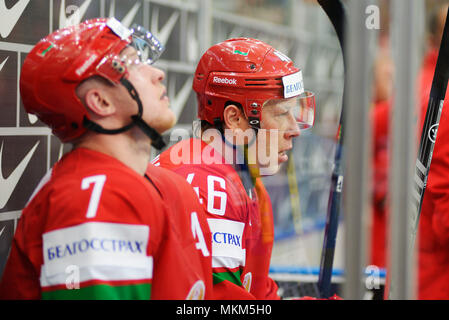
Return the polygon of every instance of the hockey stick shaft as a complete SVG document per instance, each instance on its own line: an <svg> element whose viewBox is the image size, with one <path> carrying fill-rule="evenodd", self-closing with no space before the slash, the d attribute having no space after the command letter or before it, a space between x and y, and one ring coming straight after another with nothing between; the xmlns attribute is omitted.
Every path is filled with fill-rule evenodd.
<svg viewBox="0 0 449 320"><path fill-rule="evenodd" d="M427 184L427 180L433 154L434 147L436 140L438 127L446 93L449 76L449 23L448 19L449 13L448 9L446 20L441 41L431 89L426 113L422 130L415 170L414 189L413 193L416 207L411 220L412 233L411 234L411 246L414 246L416 237L424 194Z"/></svg>
<svg viewBox="0 0 449 320"><path fill-rule="evenodd" d="M345 93L343 93L343 103L337 135L337 141L334 162L334 166L331 179L331 183L325 229L320 265L320 270L318 284L319 293L321 298L327 298L331 295L330 291L334 257L340 212L341 208L341 204L343 177L342 163L344 131L343 133L343 110L345 103ZM344 27L346 23L346 14L343 5L340 0L318 0L318 2L326 13L334 27L343 53L343 60L345 65L344 31Z"/></svg>

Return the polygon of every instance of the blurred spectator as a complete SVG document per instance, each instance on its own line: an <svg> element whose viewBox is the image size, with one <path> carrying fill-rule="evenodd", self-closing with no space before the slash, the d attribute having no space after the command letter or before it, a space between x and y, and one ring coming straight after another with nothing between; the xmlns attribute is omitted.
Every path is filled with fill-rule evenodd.
<svg viewBox="0 0 449 320"><path fill-rule="evenodd" d="M374 68L373 91L373 104L371 112L371 119L373 125L372 163L373 174L372 197L371 201L372 207L372 213L371 252L370 263L384 269L386 265L386 242L387 230L386 226L387 218L387 210L386 201L388 186L389 152L388 148L389 140L389 117L391 106L393 83L393 65L389 45L389 37L385 34L381 34L379 41L379 48L375 60Z"/></svg>

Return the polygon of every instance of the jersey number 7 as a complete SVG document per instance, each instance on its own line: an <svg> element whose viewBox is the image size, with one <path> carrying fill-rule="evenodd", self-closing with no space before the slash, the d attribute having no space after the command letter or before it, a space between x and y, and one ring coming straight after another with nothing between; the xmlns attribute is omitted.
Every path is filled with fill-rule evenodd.
<svg viewBox="0 0 449 320"><path fill-rule="evenodd" d="M83 179L81 185L81 190L85 190L89 189L91 184L94 184L89 203L88 208L86 214L86 218L94 218L96 215L100 199L104 184L106 180L106 175L96 175L94 176L90 176Z"/></svg>

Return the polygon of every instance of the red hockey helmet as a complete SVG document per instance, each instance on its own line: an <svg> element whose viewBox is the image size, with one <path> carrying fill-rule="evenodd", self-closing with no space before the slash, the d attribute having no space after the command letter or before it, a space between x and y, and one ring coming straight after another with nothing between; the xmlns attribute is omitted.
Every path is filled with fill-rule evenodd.
<svg viewBox="0 0 449 320"><path fill-rule="evenodd" d="M234 38L214 45L205 52L198 63L193 83L193 90L197 93L198 109L198 116L200 120L205 120L212 124L222 121L224 108L230 102L238 102L243 108L246 116L253 127L260 128L261 110L265 103L274 99L296 99L294 114L300 128L309 128L314 124L315 104L314 94L304 90L302 74L289 58L269 45L259 40L248 38Z"/></svg>
<svg viewBox="0 0 449 320"><path fill-rule="evenodd" d="M99 18L89 20L77 25L58 30L39 41L29 53L24 62L21 73L20 82L20 91L25 110L30 113L37 115L40 120L48 125L56 136L63 142L71 141L81 136L90 124L90 129L105 133L117 133L129 129L131 125L119 129L111 130L105 129L90 121L86 108L76 94L76 88L83 81L93 76L100 76L108 80L113 84L125 83L124 79L127 74L127 66L141 62L150 63L155 61L163 51L163 46L147 31L137 26L132 29L127 28L114 18ZM136 49L138 58L131 58L119 54L128 44ZM141 114L141 105L138 97L132 96L138 103ZM137 114L136 119L140 119L140 114Z"/></svg>

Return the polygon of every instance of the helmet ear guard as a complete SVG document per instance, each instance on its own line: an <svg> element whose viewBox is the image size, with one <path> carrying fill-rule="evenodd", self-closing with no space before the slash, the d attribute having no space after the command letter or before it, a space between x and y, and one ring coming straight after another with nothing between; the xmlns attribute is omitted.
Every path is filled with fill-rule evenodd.
<svg viewBox="0 0 449 320"><path fill-rule="evenodd" d="M260 129L260 125L261 117L263 102L259 101L247 100L247 105L249 105L250 110L246 111L246 115L248 119L250 126L256 129Z"/></svg>

